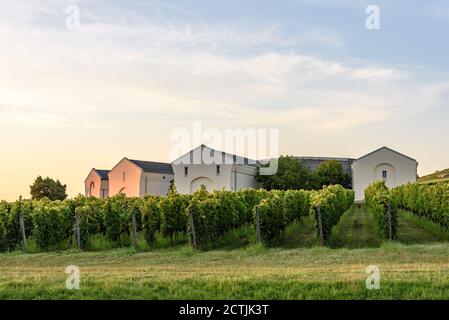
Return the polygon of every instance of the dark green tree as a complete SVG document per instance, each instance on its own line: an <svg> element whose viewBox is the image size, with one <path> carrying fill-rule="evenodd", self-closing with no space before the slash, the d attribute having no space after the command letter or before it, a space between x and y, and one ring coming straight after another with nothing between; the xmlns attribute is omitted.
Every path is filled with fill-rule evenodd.
<svg viewBox="0 0 449 320"><path fill-rule="evenodd" d="M53 201L56 200L63 200L67 198L66 189L66 185L64 185L58 180L56 181L48 177L44 179L39 175L34 182L30 187L30 192L32 199L38 200L45 197Z"/></svg>
<svg viewBox="0 0 449 320"><path fill-rule="evenodd" d="M351 188L351 177L344 172L341 162L334 160L329 160L321 163L314 172L316 184L317 182L317 188L319 189L324 186L333 185L339 184L346 188Z"/></svg>
<svg viewBox="0 0 449 320"><path fill-rule="evenodd" d="M277 189L278 190L301 189L309 190L314 188L314 183L311 174L301 161L292 156L281 156L278 160L278 171L273 175L262 175L258 174L256 178L263 188L269 190Z"/></svg>

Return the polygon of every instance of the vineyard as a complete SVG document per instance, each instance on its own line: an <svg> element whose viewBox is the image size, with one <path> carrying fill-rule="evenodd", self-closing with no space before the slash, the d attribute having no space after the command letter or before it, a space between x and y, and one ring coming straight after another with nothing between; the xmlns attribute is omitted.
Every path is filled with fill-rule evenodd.
<svg viewBox="0 0 449 320"><path fill-rule="evenodd" d="M314 218L316 231L326 241L334 225L338 223L340 217L354 202L354 192L337 185L326 187L318 191L288 190L289 191L243 190L237 192L221 191L207 192L204 188L191 195L182 195L172 189L166 197L150 196L143 198L127 198L123 196L116 196L106 199L79 197L63 201L52 201L45 199L37 201L27 200L20 200L13 203L0 202L0 251L13 251L31 242L41 251L49 251L79 247L86 250L91 239L102 239L116 247L129 246L136 242L136 237L143 240L150 248L158 235L174 241L188 239L193 246L206 249L215 248L217 239L238 228L248 227L258 236L259 240L269 245L275 240L283 237L285 230L288 226L306 216Z"/></svg>
<svg viewBox="0 0 449 320"><path fill-rule="evenodd" d="M406 210L417 216L439 225L447 229L449 228L449 183L424 184L416 183L411 183L389 190L383 182L376 182L369 186L365 191L365 199L366 203L373 215L379 230L384 238L388 239L391 231L391 238L395 240L397 236L398 216L398 209Z"/></svg>
<svg viewBox="0 0 449 320"><path fill-rule="evenodd" d="M366 204L353 204L355 193L340 186L330 186L318 191L290 190L286 191L244 190L236 192L218 191L209 193L204 188L191 195L182 195L173 190L165 197L128 198L119 196L103 199L80 197L63 201L21 201L0 203L0 247L6 253L0 253L0 299L287 299L435 299L448 298L449 279L447 262L449 234L446 221L448 185L408 185L390 190L380 181L366 189ZM69 264L79 266L82 276L79 290L67 290L64 286L67 275L64 271ZM373 264L381 267L381 290L366 290L366 267ZM6 252L22 249L25 243L27 252L36 253L32 255ZM230 239L238 245L229 248L224 239ZM308 245L299 245L302 236ZM319 238L326 247L317 247Z"/></svg>
<svg viewBox="0 0 449 320"><path fill-rule="evenodd" d="M383 238L391 240L396 239L397 233L397 223L398 225L397 208L396 203L392 199L392 191L388 189L383 181L372 183L365 191L365 201L371 212L374 218L377 228Z"/></svg>
<svg viewBox="0 0 449 320"><path fill-rule="evenodd" d="M449 228L449 183L425 184L416 184L407 184L396 188L391 191L392 199L393 203L398 207L412 212L418 216L423 217L446 228Z"/></svg>
<svg viewBox="0 0 449 320"><path fill-rule="evenodd" d="M0 251L4 252L22 249L31 252L55 251L78 247L86 251L135 246L144 249L152 249L161 238L169 245L189 243L194 247L206 250L223 247L222 238L233 233L246 238L240 241L242 246L258 240L269 246L276 246L282 241L288 228L304 218L311 222L315 235L323 245L328 245L333 229L340 221L341 216L350 208L354 201L354 192L335 184L316 191L294 190L241 190L237 192L223 191L208 192L203 188L191 195L181 195L173 188L167 196L150 196L143 198L127 198L123 196L116 196L106 199L79 197L64 201L34 200L20 200L12 203L0 202ZM398 236L398 210L407 210L418 216L449 229L449 184L409 184L389 190L383 182L376 182L365 190L366 205L370 211L374 232L383 240L396 240ZM95 247L91 243L101 243Z"/></svg>

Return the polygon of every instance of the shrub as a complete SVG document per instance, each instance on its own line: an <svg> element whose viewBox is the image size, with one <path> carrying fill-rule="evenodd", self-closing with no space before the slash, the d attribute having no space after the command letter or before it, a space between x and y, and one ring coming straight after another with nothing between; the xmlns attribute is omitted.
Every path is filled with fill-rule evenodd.
<svg viewBox="0 0 449 320"><path fill-rule="evenodd" d="M105 234L106 229L104 224L102 207L104 203L102 200L98 199L91 198L79 206L75 208L74 212L79 216L80 230L80 236L81 244L83 247L87 244L89 237L98 234Z"/></svg>
<svg viewBox="0 0 449 320"><path fill-rule="evenodd" d="M419 216L424 217L449 229L449 183L424 184L410 183L396 188L391 191L392 199L396 206L410 211Z"/></svg>
<svg viewBox="0 0 449 320"><path fill-rule="evenodd" d="M259 208L262 241L269 243L283 234L286 227L310 213L312 204L311 197L312 193L304 190L270 191L263 190L217 191L209 193L203 187L192 195L180 195L173 186L166 197L150 196L143 198L127 198L123 195L114 196L108 199L101 199L79 196L70 200L52 201L48 199L19 201L12 203L0 202L0 251L17 249L21 242L19 216L22 211L25 221L26 235L32 238L36 249L44 250L63 246L67 247L75 234L75 215L79 215L81 244L86 249L130 244L132 225L132 215L136 217L137 229L148 244L158 246L157 242L173 245L174 238L185 242L188 233L190 233L189 212L192 213L198 244L204 248L212 248L227 242L226 246L231 247L234 238L238 246L249 241L248 230L255 230L255 206ZM348 206L351 200L348 195L353 193L338 186L326 188L316 193L325 199L322 205L326 226L335 223L330 209L335 209L339 212Z"/></svg>
<svg viewBox="0 0 449 320"><path fill-rule="evenodd" d="M158 230L160 230L161 224L161 219L162 211L159 205L162 198L158 197L148 197L144 199L141 205L141 226L145 240L149 243L153 243L155 240L155 235Z"/></svg>
<svg viewBox="0 0 449 320"><path fill-rule="evenodd" d="M388 189L383 181L379 181L370 185L365 191L365 198L366 204L370 209L373 215L376 222L377 227L383 238L388 239L389 237L389 224L387 212L387 206L390 205L391 211L391 216L392 238L396 240L397 230L397 223L398 219L396 202L393 199L391 191Z"/></svg>
<svg viewBox="0 0 449 320"><path fill-rule="evenodd" d="M129 224L128 209L127 198L123 195L118 195L107 199L102 211L103 211L103 215L105 228L105 232L108 239L114 241L118 241L121 239L121 235L124 234L129 235Z"/></svg>
<svg viewBox="0 0 449 320"><path fill-rule="evenodd" d="M241 206L242 206L241 210L243 210L239 213L240 221L240 225L249 224L253 223L253 210L256 205L259 204L262 199L269 197L270 192L266 190L262 189L258 190L252 189L243 189L235 192L237 198L241 199Z"/></svg>
<svg viewBox="0 0 449 320"><path fill-rule="evenodd" d="M174 187L173 187L167 196L160 199L159 206L161 210L161 230L164 235L172 238L177 237L178 233L186 233L187 229L187 223L188 217L186 213L186 209L188 206L190 198L190 195L182 195L178 193Z"/></svg>
<svg viewBox="0 0 449 320"><path fill-rule="evenodd" d="M194 221L197 244L203 248L209 248L217 246L219 238L225 236L230 232L239 228L247 226L254 225L253 210L254 206L259 203L261 199L268 196L270 193L264 190L243 190L238 192L226 191L216 191L209 193L203 188L195 192L187 210L187 214L191 213Z"/></svg>
<svg viewBox="0 0 449 320"><path fill-rule="evenodd" d="M262 200L254 209L254 219L256 219L257 210L259 214L260 227L260 231L262 240L267 243L272 243L275 239L279 238L287 225L287 221L285 215L285 211L283 207L283 193L279 192L275 193L272 193L270 197Z"/></svg>
<svg viewBox="0 0 449 320"><path fill-rule="evenodd" d="M289 224L294 223L292 222L299 221L303 217L309 215L310 211L310 192L302 190L289 190L284 193L282 207L283 205L284 213L285 217Z"/></svg>
<svg viewBox="0 0 449 320"><path fill-rule="evenodd" d="M32 233L33 237L40 248L47 248L50 246L58 246L65 241L71 239L74 217L67 202L57 200L52 202L47 199L43 199L43 200L36 202L32 215L33 227L33 231Z"/></svg>
<svg viewBox="0 0 449 320"><path fill-rule="evenodd" d="M312 214L313 212L316 222L317 227L318 225L318 215L316 209L319 205L320 209L324 240L327 241L331 233L332 227L337 224L345 211L349 209L354 202L354 191L346 189L339 185L325 187L318 191L312 191L311 196L311 201L313 209ZM319 232L318 227L316 232Z"/></svg>
<svg viewBox="0 0 449 320"><path fill-rule="evenodd" d="M6 236L6 221L8 218L10 207L8 203L4 201L1 201L0 204L0 252L2 251L6 251L8 248L8 244Z"/></svg>

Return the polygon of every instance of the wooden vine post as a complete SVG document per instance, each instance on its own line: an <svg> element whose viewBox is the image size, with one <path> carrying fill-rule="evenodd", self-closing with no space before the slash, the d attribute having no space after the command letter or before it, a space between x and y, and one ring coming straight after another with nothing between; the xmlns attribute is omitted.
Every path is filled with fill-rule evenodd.
<svg viewBox="0 0 449 320"><path fill-rule="evenodd" d="M323 246L324 246L324 237L322 221L321 212L321 208L319 204L316 208L318 218L319 228L320 245Z"/></svg>
<svg viewBox="0 0 449 320"><path fill-rule="evenodd" d="M134 212L132 215L132 223L133 239L133 243L136 248L137 245L137 231L136 216Z"/></svg>
<svg viewBox="0 0 449 320"><path fill-rule="evenodd" d="M193 213L191 209L189 211L189 219L191 235L192 246L195 248L197 247L197 242L195 228L193 216Z"/></svg>
<svg viewBox="0 0 449 320"><path fill-rule="evenodd" d="M387 213L388 225L389 239L390 241L393 240L392 233L392 224L391 209L391 205L389 202L387 205Z"/></svg>
<svg viewBox="0 0 449 320"><path fill-rule="evenodd" d="M77 245L79 249L81 249L81 245L80 228L80 220L79 213L75 213L75 221L76 237Z"/></svg>
<svg viewBox="0 0 449 320"><path fill-rule="evenodd" d="M22 201L22 196L20 196L19 199L19 220L20 228L22 239L23 250L26 250L27 244L27 240L26 236L24 219Z"/></svg>
<svg viewBox="0 0 449 320"><path fill-rule="evenodd" d="M256 241L259 242L261 241L260 226L260 219L259 206L256 206Z"/></svg>

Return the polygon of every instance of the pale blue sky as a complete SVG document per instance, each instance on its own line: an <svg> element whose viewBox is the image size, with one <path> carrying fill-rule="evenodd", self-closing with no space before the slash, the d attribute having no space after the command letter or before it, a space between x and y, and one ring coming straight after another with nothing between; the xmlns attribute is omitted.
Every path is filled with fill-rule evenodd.
<svg viewBox="0 0 449 320"><path fill-rule="evenodd" d="M420 161L419 173L424 174L449 167L449 151L445 142L449 134L449 4L445 1L327 1L323 0L127 1L0 0L0 126L2 158L0 186L0 198L12 200L20 194L28 195L28 186L38 174L59 178L68 184L70 196L83 191L83 181L91 167L110 168L124 156L146 160L169 161L171 131L180 128L190 128L194 120L201 120L206 128L274 128L280 131L280 150L282 154L357 157L385 144ZM366 5L377 5L380 10L380 30L369 30L365 28ZM67 15L64 11L71 4L80 9L80 28L72 31L66 28Z"/></svg>

